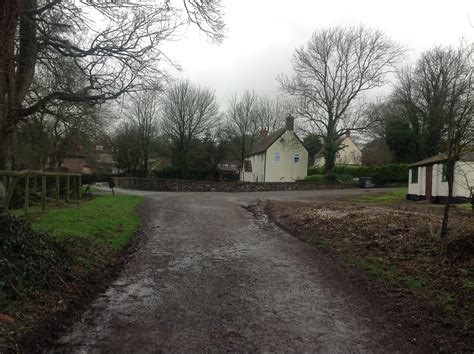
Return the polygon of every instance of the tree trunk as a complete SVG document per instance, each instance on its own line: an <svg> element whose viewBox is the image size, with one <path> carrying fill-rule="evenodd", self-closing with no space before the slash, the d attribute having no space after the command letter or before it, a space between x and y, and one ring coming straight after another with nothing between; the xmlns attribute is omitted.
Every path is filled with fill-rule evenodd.
<svg viewBox="0 0 474 354"><path fill-rule="evenodd" d="M456 159L448 158L447 163L446 161L447 167L446 172L447 176L448 186L448 195L447 202L445 207L444 212L440 236L442 240L445 240L448 234L449 224L449 214L453 198L454 174Z"/></svg>
<svg viewBox="0 0 474 354"><path fill-rule="evenodd" d="M330 177L333 176L334 172L336 156L337 153L336 138L335 134L328 133L328 134L325 140L324 146L325 168L325 174Z"/></svg>
<svg viewBox="0 0 474 354"><path fill-rule="evenodd" d="M147 178L148 178L148 153L145 153L144 156L144 177Z"/></svg>

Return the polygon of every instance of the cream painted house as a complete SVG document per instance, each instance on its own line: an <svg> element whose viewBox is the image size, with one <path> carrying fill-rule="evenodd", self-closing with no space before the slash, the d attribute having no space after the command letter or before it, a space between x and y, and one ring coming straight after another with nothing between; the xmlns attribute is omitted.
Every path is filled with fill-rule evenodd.
<svg viewBox="0 0 474 354"><path fill-rule="evenodd" d="M286 127L279 130L267 136L265 131L261 131L261 140L252 150L246 158L240 177L240 181L251 182L294 182L297 180L304 179L307 175L308 152L294 131L294 119L290 114L286 119Z"/></svg>
<svg viewBox="0 0 474 354"><path fill-rule="evenodd" d="M335 165L361 165L362 156L362 152L354 143L351 138L349 130L345 135L336 140L336 143L340 148L336 155ZM323 150L322 150L314 156L314 167L323 167L325 164L325 159Z"/></svg>
<svg viewBox="0 0 474 354"><path fill-rule="evenodd" d="M445 173L446 165L446 154L440 154L410 165L407 200L427 200L434 203L444 203L448 195L448 184ZM474 151L463 155L460 160L456 162L454 177L453 192L454 202L468 202L472 196L472 192L474 189Z"/></svg>

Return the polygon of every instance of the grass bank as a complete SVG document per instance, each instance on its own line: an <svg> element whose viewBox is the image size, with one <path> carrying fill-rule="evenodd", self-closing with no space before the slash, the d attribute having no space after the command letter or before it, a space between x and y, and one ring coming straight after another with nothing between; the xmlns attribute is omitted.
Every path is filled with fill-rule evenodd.
<svg viewBox="0 0 474 354"><path fill-rule="evenodd" d="M124 250L139 227L137 207L142 201L143 197L118 195L97 197L63 208L50 210L45 213L32 213L27 220L18 219L11 215L0 215L0 232L3 236L0 240L0 352L7 350L19 350L40 351L43 339L50 340L58 325L69 316L70 309L78 307L95 293L97 287L104 286L113 269L118 267Z"/></svg>
<svg viewBox="0 0 474 354"><path fill-rule="evenodd" d="M79 238L92 240L102 245L110 246L110 251L117 251L124 247L138 228L139 222L138 216L134 209L142 202L143 197L138 196L114 195L97 197L84 203L77 207L72 207L52 210L44 214L39 214L31 219L31 225L35 230L49 233L58 239L68 236L74 236Z"/></svg>

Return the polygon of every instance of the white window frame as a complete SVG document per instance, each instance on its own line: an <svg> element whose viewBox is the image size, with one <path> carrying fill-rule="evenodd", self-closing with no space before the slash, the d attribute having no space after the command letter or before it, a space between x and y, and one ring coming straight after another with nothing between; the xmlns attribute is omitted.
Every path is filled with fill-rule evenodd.
<svg viewBox="0 0 474 354"><path fill-rule="evenodd" d="M294 163L296 164L300 163L301 160L300 155L299 153L295 153L293 157Z"/></svg>
<svg viewBox="0 0 474 354"><path fill-rule="evenodd" d="M279 163L281 160L280 152L275 152L274 158L274 162Z"/></svg>

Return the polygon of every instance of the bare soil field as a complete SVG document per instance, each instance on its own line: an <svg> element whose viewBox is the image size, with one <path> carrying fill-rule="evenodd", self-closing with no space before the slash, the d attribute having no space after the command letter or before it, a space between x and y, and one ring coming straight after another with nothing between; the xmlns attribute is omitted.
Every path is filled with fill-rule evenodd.
<svg viewBox="0 0 474 354"><path fill-rule="evenodd" d="M438 235L441 222L441 209L403 203L396 205L342 202L308 203L297 202L263 201L251 208L258 214L268 215L269 219L296 237L315 246L315 256L321 253L331 256L335 262L346 268L346 272L353 276L351 281L358 284L355 289L382 306L387 317L421 336L430 337L436 350L473 351L474 344L474 219L471 213L459 210L452 211L450 238L443 246Z"/></svg>

